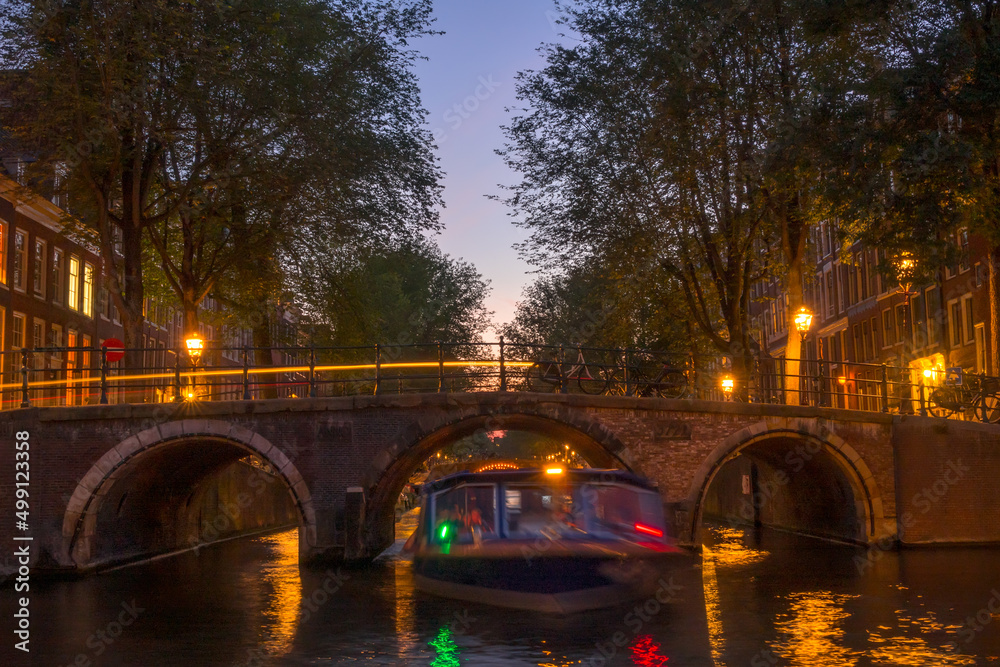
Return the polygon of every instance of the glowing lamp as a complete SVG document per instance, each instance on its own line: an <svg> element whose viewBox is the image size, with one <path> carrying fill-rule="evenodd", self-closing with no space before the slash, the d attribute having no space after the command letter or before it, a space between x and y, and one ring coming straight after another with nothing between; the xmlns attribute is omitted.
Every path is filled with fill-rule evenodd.
<svg viewBox="0 0 1000 667"><path fill-rule="evenodd" d="M795 328L804 337L810 329L814 315L805 305L799 308L794 317Z"/></svg>
<svg viewBox="0 0 1000 667"><path fill-rule="evenodd" d="M564 472L563 468L559 467L553 467L551 468L547 468L545 473L553 475L561 474Z"/></svg>
<svg viewBox="0 0 1000 667"><path fill-rule="evenodd" d="M196 334L192 334L185 341L187 353L193 362L197 362L200 358L204 350L204 340Z"/></svg>
<svg viewBox="0 0 1000 667"><path fill-rule="evenodd" d="M663 531L654 527L639 523L634 524L634 528L637 532L642 533L656 537L661 538L663 537Z"/></svg>
<svg viewBox="0 0 1000 667"><path fill-rule="evenodd" d="M842 375L838 377L838 383L841 385L846 385L847 381L847 377Z"/></svg>
<svg viewBox="0 0 1000 667"><path fill-rule="evenodd" d="M933 378L934 372L932 369L924 369L923 374L924 378L929 379Z"/></svg>
<svg viewBox="0 0 1000 667"><path fill-rule="evenodd" d="M728 396L734 391L735 385L734 379L730 376L724 376L721 380L721 388L725 395Z"/></svg>

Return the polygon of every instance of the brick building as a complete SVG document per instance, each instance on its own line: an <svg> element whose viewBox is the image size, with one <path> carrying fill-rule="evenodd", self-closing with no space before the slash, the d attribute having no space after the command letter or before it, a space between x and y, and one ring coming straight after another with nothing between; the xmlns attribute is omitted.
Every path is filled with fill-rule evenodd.
<svg viewBox="0 0 1000 667"><path fill-rule="evenodd" d="M58 179L53 185L50 199L23 188L24 160L8 147L0 152L0 353L2 357L2 408L20 406L21 367L25 359L21 351L45 348L99 348L106 339L124 337L120 317L106 286L104 264L97 247L63 227L65 196L58 194ZM71 382L99 374L100 356L89 351L66 351L32 352L28 357L31 382L72 380L58 387L31 390L31 403L41 405L77 405L98 402L97 382ZM144 366L168 371L176 365L176 350L184 347L183 315L180 309L148 298L145 305L146 322L143 330ZM111 388L110 401L155 402L173 398L169 378L134 390L115 382ZM199 334L212 345L238 347L252 344L251 332L245 328L219 327L202 321ZM234 365L241 360L235 351L220 353L214 365ZM202 305L204 312L219 313L220 307L210 296ZM119 364L112 364L112 373L120 372ZM285 317L280 325L293 326ZM130 392L142 396L125 396Z"/></svg>
<svg viewBox="0 0 1000 667"><path fill-rule="evenodd" d="M845 252L838 243L836 225L826 222L813 229L805 290L806 303L815 316L802 353L804 359L825 361L824 370L835 405L876 410L883 365L910 368L913 380L933 387L958 377L958 368L963 374L987 372L989 359L989 309L987 289L987 249L983 240L962 230L953 238L960 258L956 264L939 270L935 281L909 287L910 318L906 318L907 297L897 285L887 282L876 268L888 260L880 251L856 243ZM777 280L756 283L751 290L754 301L752 323L768 352L775 357L783 356L788 334L785 323L788 302ZM817 374L818 364L807 364L805 374Z"/></svg>

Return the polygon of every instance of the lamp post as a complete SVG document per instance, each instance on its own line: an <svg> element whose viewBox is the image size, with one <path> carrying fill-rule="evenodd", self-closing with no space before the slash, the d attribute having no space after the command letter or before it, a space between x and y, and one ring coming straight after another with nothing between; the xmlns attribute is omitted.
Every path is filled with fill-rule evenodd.
<svg viewBox="0 0 1000 667"><path fill-rule="evenodd" d="M799 405L805 404L803 400L804 398L803 384L804 372L803 363L805 359L805 343L810 330L814 314L804 304L796 312L794 318L794 324L800 336L800 340L801 344L800 348L798 372L796 384L799 395Z"/></svg>
<svg viewBox="0 0 1000 667"><path fill-rule="evenodd" d="M192 333L185 339L186 350L190 360L193 372L196 372L198 363L204 351L204 340L196 333ZM196 375L192 374L191 383L191 391L187 398L194 400L196 397Z"/></svg>
<svg viewBox="0 0 1000 667"><path fill-rule="evenodd" d="M903 354L903 364L906 374L906 398L901 395L900 404L900 413L907 414L913 414L912 399L912 379L910 375L910 358L912 354L912 335L911 298L915 293L912 289L916 266L916 262L911 253L907 251L903 251L894 262L900 282L900 291L904 297L904 332L905 338Z"/></svg>

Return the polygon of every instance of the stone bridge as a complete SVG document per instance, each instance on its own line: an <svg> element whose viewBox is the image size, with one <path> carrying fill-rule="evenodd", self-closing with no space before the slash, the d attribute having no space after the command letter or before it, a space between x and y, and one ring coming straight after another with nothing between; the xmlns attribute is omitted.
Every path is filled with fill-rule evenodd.
<svg viewBox="0 0 1000 667"><path fill-rule="evenodd" d="M1000 543L1000 431L999 427L957 421L820 408L682 400L518 393L469 393L137 405L31 408L0 413L0 440L6 441L0 461L0 540L10 546L15 535L31 535L33 570L75 573L202 545L216 539L285 523L299 525L301 562L371 558L392 542L396 500L415 467L441 449L479 430L518 429L562 439L595 466L626 468L654 480L661 490L669 519L681 543L697 544L704 516L757 522L864 544ZM29 531L15 528L15 475L29 466ZM30 457L15 457L26 435ZM0 564L9 574L12 561Z"/></svg>

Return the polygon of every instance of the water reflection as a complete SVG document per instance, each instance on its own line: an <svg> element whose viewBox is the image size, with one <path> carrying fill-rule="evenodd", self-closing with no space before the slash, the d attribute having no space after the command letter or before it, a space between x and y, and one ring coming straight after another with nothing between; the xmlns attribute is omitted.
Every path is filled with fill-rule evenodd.
<svg viewBox="0 0 1000 667"><path fill-rule="evenodd" d="M637 638L631 648L633 664L643 667L661 667L668 662L668 658L660 653L660 644L656 643L650 635L644 635Z"/></svg>
<svg viewBox="0 0 1000 667"><path fill-rule="evenodd" d="M296 531L224 544L182 556L74 582L51 582L32 589L33 625L41 637L29 663L15 661L0 648L0 664L70 665L81 655L95 667L251 666L285 667L360 662L379 665L478 666L536 665L551 667L595 665L688 666L805 665L823 667L882 665L1000 665L1000 618L970 629L967 619L986 614L995 589L1000 591L1000 549L944 549L885 554L875 567L858 571L855 548L769 532L750 537L728 527L710 532L704 553L668 568L662 574L679 585L678 601L644 617L641 627L633 627L635 603L562 618L426 596L414 590L410 563L394 558L364 569L347 570L327 588L328 572L298 569ZM145 611L100 656L88 647L88 638L118 616L122 603L134 601ZM14 590L0 590L0 604L11 609Z"/></svg>
<svg viewBox="0 0 1000 667"><path fill-rule="evenodd" d="M273 549L273 559L264 563L260 574L264 584L270 588L271 593L266 607L263 612L262 627L262 647L265 654L276 658L290 652L297 629L299 616L302 606L302 587L298 564L299 543L297 530L260 538L263 544Z"/></svg>
<svg viewBox="0 0 1000 667"><path fill-rule="evenodd" d="M434 640L428 643L438 652L433 661L430 663L431 667L458 667L460 664L459 656L460 652L458 646L454 641L451 629L447 626L441 628Z"/></svg>
<svg viewBox="0 0 1000 667"><path fill-rule="evenodd" d="M836 595L827 591L806 592L789 595L790 611L781 615L775 625L779 633L779 639L771 644L774 654L787 660L792 667L810 667L817 665L832 667L847 667L855 665L860 653L845 647L843 623L850 616L844 609L845 602L856 596Z"/></svg>

